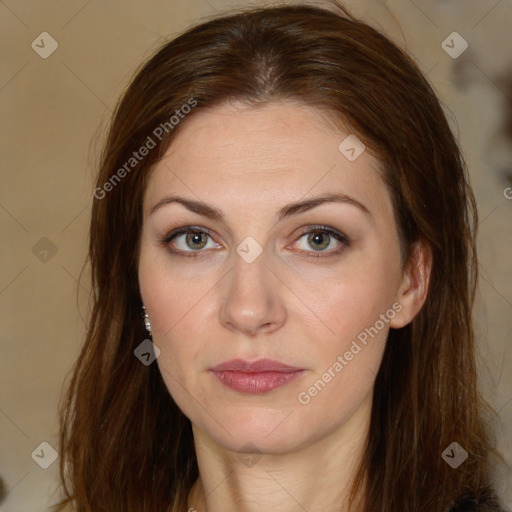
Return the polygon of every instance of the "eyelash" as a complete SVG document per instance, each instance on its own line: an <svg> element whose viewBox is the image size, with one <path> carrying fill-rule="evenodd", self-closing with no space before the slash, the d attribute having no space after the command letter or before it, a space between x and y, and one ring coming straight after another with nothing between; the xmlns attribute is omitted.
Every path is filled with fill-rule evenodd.
<svg viewBox="0 0 512 512"><path fill-rule="evenodd" d="M313 233L322 233L326 234L340 242L341 247L337 249L329 251L319 251L315 252L305 251L300 251L306 253L308 257L317 259L324 258L341 254L344 250L350 246L350 239L344 234L328 227L319 225L313 226L307 231L302 232L297 240L299 240L306 235ZM191 233L203 233L212 238L208 231L202 228L195 226L186 226L175 230L167 234L159 240L159 243L167 249L172 255L195 258L202 257L203 249L186 251L172 249L169 245L172 240L181 235Z"/></svg>

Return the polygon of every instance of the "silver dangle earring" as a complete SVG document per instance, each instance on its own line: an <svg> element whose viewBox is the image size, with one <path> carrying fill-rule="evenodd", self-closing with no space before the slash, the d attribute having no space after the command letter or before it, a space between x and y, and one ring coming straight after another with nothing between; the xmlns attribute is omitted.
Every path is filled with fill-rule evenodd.
<svg viewBox="0 0 512 512"><path fill-rule="evenodd" d="M146 313L146 309L144 305L142 305L142 309L143 311L142 316L144 321L145 327L145 328L147 331L150 338L152 336L151 329L151 325L148 314Z"/></svg>

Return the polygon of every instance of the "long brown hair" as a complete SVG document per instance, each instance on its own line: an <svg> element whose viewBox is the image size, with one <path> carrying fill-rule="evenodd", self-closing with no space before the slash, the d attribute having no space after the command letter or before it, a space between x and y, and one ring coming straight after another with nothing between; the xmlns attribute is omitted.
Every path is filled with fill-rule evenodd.
<svg viewBox="0 0 512 512"><path fill-rule="evenodd" d="M139 70L116 108L102 156L95 189L90 228L89 260L92 268L93 306L85 343L74 368L61 411L60 471L65 497L56 510L71 502L78 512L146 512L186 510L188 492L199 475L190 422L177 407L164 384L156 364L145 366L132 353L145 337L137 273L144 188L153 165L160 159L176 134L194 113L236 99L252 106L292 98L319 109L342 127L349 127L380 160L394 206L405 264L409 260L414 242L421 240L431 248L433 260L428 296L422 309L408 326L391 331L374 388L370 433L351 495L363 490L366 512L448 512L457 502L460 507L487 503L481 510L497 510L498 503L493 494L490 454L496 454L489 419L492 411L478 391L471 312L477 279L476 231L477 210L461 153L434 92L413 61L378 31L353 17L334 1L331 9L302 5L243 10L204 21L161 47ZM468 459L455 470L442 459L442 452L455 441L468 452ZM143 146L150 149L140 159L133 156Z"/></svg>

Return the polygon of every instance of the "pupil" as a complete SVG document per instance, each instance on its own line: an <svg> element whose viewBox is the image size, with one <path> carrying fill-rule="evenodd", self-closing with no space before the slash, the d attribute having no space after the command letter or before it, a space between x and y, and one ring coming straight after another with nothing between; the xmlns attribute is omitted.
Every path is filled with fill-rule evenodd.
<svg viewBox="0 0 512 512"><path fill-rule="evenodd" d="M314 241L314 243L315 245L319 243L323 246L319 248L325 248L327 244L321 244L321 239L327 234L317 232L317 233L313 235L310 237L310 241ZM320 242L319 240L320 237Z"/></svg>
<svg viewBox="0 0 512 512"><path fill-rule="evenodd" d="M204 234L200 232L196 232L189 235L189 240L191 241L192 245L201 245L201 247L204 245L204 244L205 243L201 244L201 238L203 235Z"/></svg>

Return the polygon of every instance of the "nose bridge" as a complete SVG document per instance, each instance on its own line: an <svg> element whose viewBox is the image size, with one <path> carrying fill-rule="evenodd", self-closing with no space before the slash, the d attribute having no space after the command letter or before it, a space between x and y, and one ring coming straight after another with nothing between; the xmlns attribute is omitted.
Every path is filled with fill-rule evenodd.
<svg viewBox="0 0 512 512"><path fill-rule="evenodd" d="M285 314L285 309L280 296L277 280L269 268L269 256L262 249L258 251L253 242L246 240L237 246L237 252L233 258L233 267L227 278L227 289L222 301L220 313L220 321L226 328L239 330L249 335L253 335L263 328L267 331L276 329L284 322Z"/></svg>
<svg viewBox="0 0 512 512"><path fill-rule="evenodd" d="M245 297L255 296L250 300L259 299L263 299L266 293L269 269L268 268L268 254L263 252L254 259L246 259L239 253L247 251L247 255L250 255L251 249L247 250L247 246L240 245L233 259L233 269L231 273L231 280L230 285L231 293L238 295L242 298Z"/></svg>

